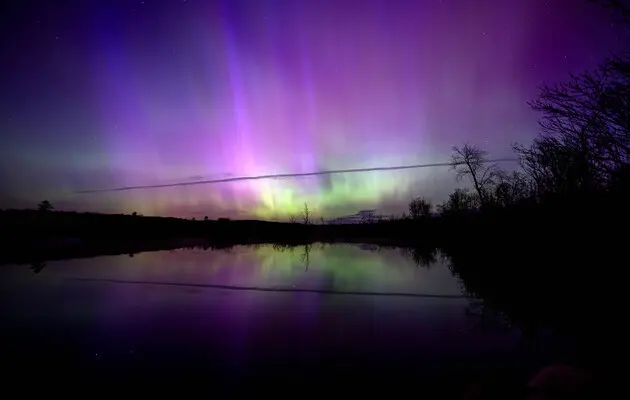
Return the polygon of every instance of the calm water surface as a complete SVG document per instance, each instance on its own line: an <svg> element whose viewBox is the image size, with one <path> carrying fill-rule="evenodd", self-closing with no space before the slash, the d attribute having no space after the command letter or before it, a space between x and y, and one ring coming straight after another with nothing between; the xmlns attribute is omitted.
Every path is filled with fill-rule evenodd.
<svg viewBox="0 0 630 400"><path fill-rule="evenodd" d="M451 273L442 257L430 266L419 266L396 249L378 249L364 245L316 245L285 250L268 245L257 247L237 247L229 251L189 249L51 262L38 272L27 266L5 266L0 269L3 363L14 371L44 368L113 378L129 378L140 373L167 377L203 375L223 384L237 384L264 377L303 379L332 375L361 376L363 380L395 375L430 381L435 377L464 381L507 368L530 370L560 357L557 344L547 335L527 334L505 324L499 317L480 312L479 302L463 296L461 283Z"/></svg>

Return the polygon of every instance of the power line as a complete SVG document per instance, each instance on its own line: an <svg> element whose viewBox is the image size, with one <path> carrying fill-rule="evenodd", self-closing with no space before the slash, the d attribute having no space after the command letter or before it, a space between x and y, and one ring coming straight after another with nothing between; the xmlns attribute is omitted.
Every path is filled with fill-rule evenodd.
<svg viewBox="0 0 630 400"><path fill-rule="evenodd" d="M76 191L75 194L81 194L122 191L145 189L200 185L226 183L240 181L254 180L273 179L291 178L313 176L338 174L347 173L355 173L379 171L387 171L396 170L415 169L431 167L442 167L454 165L449 162L444 162L440 163L422 164L385 167L377 167L349 169L331 170L301 173L275 174L234 177L218 179L187 182L182 182L166 184L146 185L132 186L104 189L97 189ZM519 160L514 158L502 158L500 159L488 160L489 163L504 162L514 162Z"/></svg>
<svg viewBox="0 0 630 400"><path fill-rule="evenodd" d="M468 299L470 296L451 294L432 294L401 292L374 292L352 291L342 291L325 289L279 288L265 287L228 285L193 283L188 283L157 281L141 281L94 278L72 278L65 278L70 281L85 282L96 282L122 284L151 285L172 286L217 289L240 291L280 292L295 293L308 293L338 295L382 296L401 297L433 298L450 299Z"/></svg>

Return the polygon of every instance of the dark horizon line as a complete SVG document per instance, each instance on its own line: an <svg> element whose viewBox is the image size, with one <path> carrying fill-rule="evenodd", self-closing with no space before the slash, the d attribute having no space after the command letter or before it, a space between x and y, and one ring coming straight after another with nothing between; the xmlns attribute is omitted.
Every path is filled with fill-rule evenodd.
<svg viewBox="0 0 630 400"><path fill-rule="evenodd" d="M276 179L301 177L338 174L345 173L354 173L397 170L425 168L428 167L440 167L465 164L463 163L440 162L442 163L419 164L398 166L386 167L374 167L350 169L330 170L300 173L271 174L263 175L234 177L218 179L198 181L163 184L147 185L129 186L116 188L102 189L93 189L76 191L74 194L82 194L110 192L160 188L224 183L249 180ZM505 162L517 162L518 158L500 158L487 161L490 163Z"/></svg>

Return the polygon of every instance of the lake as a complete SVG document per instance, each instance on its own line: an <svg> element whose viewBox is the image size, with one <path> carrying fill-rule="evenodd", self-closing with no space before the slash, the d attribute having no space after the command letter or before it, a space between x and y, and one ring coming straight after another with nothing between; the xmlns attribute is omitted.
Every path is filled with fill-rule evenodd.
<svg viewBox="0 0 630 400"><path fill-rule="evenodd" d="M232 390L250 385L278 385L293 384L342 385L368 391L382 383L394 392L408 386L455 393L475 381L499 376L522 377L549 363L568 360L572 354L571 346L548 332L526 332L507 323L501 315L483 306L483 299L470 299L464 294L462 282L449 271L447 258L437 254L433 262L419 265L399 249L386 249L368 245L313 245L290 248L267 245L220 250L186 249L50 262L40 266L12 265L0 267L0 281L3 371L30 375L63 373L67 376L118 382L168 382L201 381Z"/></svg>

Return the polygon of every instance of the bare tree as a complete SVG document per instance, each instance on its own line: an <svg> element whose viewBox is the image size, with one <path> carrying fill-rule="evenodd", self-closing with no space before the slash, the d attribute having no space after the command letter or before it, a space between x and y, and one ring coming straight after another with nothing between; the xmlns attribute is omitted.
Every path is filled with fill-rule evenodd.
<svg viewBox="0 0 630 400"><path fill-rule="evenodd" d="M295 223L297 222L296 216L292 214L287 218L289 218L289 222L294 224Z"/></svg>
<svg viewBox="0 0 630 400"><path fill-rule="evenodd" d="M47 200L43 200L38 206L38 210L43 212L52 211L54 208L51 203Z"/></svg>
<svg viewBox="0 0 630 400"><path fill-rule="evenodd" d="M523 199L530 197L532 193L531 182L523 172L515 171L511 173L507 173L500 171L497 175L497 182L494 187L493 198L494 203L506 207L517 203Z"/></svg>
<svg viewBox="0 0 630 400"><path fill-rule="evenodd" d="M452 147L454 153L451 158L451 168L456 171L458 182L466 178L470 179L482 205L486 203L487 199L487 194L494 182L497 172L497 168L496 164L489 162L486 151L473 145L465 144L461 147Z"/></svg>
<svg viewBox="0 0 630 400"><path fill-rule="evenodd" d="M541 134L529 148L515 147L516 151L526 172L535 180L539 190L559 192L586 190L605 185L616 175L618 170L624 170L630 163L630 52L608 59L595 70L571 76L569 81L553 85L545 84L541 87L539 98L530 103L531 107L542 114L539 123L542 129Z"/></svg>
<svg viewBox="0 0 630 400"><path fill-rule="evenodd" d="M630 53L626 52L609 58L596 68L579 74L572 74L566 82L542 85L537 99L529 104L532 109L541 113L540 121L541 133L529 147L516 145L514 149L527 176L538 198L553 194L565 194L570 195L598 190L625 187L630 179L630 96ZM630 8L627 0L589 0L613 11L621 23L630 24Z"/></svg>
<svg viewBox="0 0 630 400"><path fill-rule="evenodd" d="M423 198L417 198L412 200L409 204L409 213L412 219L417 219L429 216L431 212L432 204L427 200Z"/></svg>
<svg viewBox="0 0 630 400"><path fill-rule="evenodd" d="M311 214L307 204L305 202L304 207L302 214L302 218L304 225L309 225L312 223L311 218Z"/></svg>
<svg viewBox="0 0 630 400"><path fill-rule="evenodd" d="M524 172L532 182L534 192L538 198L550 193L565 193L574 192L581 187L586 187L585 182L593 182L592 176L584 165L583 158L573 153L573 151L556 138L548 137L541 137L534 140L531 147L515 146L514 150L518 154L521 166Z"/></svg>
<svg viewBox="0 0 630 400"><path fill-rule="evenodd" d="M458 188L454 192L449 195L449 199L445 201L442 205L438 206L439 211L443 214L457 214L466 212L474 209L479 206L479 201L478 197L473 195L467 190Z"/></svg>

